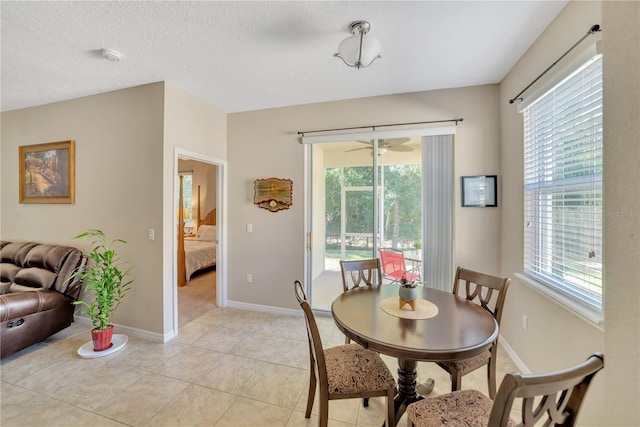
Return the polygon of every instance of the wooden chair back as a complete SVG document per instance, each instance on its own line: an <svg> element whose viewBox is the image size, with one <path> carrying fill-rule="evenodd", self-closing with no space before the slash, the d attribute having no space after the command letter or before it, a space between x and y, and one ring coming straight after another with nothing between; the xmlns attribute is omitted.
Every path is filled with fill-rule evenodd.
<svg viewBox="0 0 640 427"><path fill-rule="evenodd" d="M295 295L304 313L310 350L310 379L305 418L310 418L315 398L316 387L319 391L319 402L318 427L327 427L329 416L329 401L336 399L362 398L364 406L368 406L368 398L373 397L386 397L386 414L385 418L387 427L395 426L395 416L394 397L396 393L396 384L393 375L385 364L380 355L357 344L331 347L325 350L322 345L320 335L314 315L306 298L302 284L297 279L294 283Z"/></svg>
<svg viewBox="0 0 640 427"><path fill-rule="evenodd" d="M510 418L515 399L522 398L522 416L517 426L527 427L537 425L574 426L584 397L593 378L604 366L604 357L602 353L595 353L584 362L572 368L550 373L524 375L517 373L506 374L501 384L494 402L488 424L490 426L507 426Z"/></svg>
<svg viewBox="0 0 640 427"><path fill-rule="evenodd" d="M310 353L310 369L315 370L316 376L321 388L321 396L328 392L326 389L328 384L327 377L327 371L323 348L318 327L312 310L308 302L302 284L297 279L294 283L295 295L304 313L308 338Z"/></svg>
<svg viewBox="0 0 640 427"><path fill-rule="evenodd" d="M493 315L499 326L501 321L502 313L506 296L511 280L507 278L498 277L458 267L456 272L453 289L453 293L458 296L463 296L468 300L476 302ZM464 294L461 295L461 284L464 283ZM496 298L493 298L495 292L497 294Z"/></svg>
<svg viewBox="0 0 640 427"><path fill-rule="evenodd" d="M343 290L345 292L351 289L361 286L376 286L382 284L382 279L381 264L379 259L375 258L376 259L367 259L351 261L340 261L340 265L342 274Z"/></svg>

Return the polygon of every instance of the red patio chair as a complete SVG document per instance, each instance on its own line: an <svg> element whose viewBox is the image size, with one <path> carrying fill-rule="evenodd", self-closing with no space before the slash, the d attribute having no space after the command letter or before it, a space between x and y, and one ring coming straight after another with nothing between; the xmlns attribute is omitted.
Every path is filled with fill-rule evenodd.
<svg viewBox="0 0 640 427"><path fill-rule="evenodd" d="M402 251L386 248L384 249L380 249L380 256L382 267L384 277L391 281L391 283L398 283L402 278L405 273L407 281L411 282L417 280L417 281L421 280L420 273L415 271L407 271L404 254Z"/></svg>

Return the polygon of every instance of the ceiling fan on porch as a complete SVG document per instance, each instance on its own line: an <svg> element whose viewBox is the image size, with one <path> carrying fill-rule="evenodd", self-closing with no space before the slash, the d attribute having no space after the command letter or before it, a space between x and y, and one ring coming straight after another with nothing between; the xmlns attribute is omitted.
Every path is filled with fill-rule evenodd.
<svg viewBox="0 0 640 427"><path fill-rule="evenodd" d="M405 152L409 152L414 150L411 146L402 145L411 140L408 138L390 138L388 139L377 139L378 149L378 156L385 154L388 151ZM368 147L357 148L344 151L349 152L361 150L370 150L373 156L373 150L374 140L368 141L356 141L368 145Z"/></svg>

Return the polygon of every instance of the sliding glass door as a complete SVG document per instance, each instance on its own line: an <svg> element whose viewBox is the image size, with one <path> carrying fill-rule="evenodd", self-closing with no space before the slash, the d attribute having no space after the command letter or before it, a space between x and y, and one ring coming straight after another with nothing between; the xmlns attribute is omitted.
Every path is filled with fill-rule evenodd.
<svg viewBox="0 0 640 427"><path fill-rule="evenodd" d="M442 192L453 192L452 177L453 157L449 156L445 161L449 163L444 180L440 176L442 167L440 153L434 153L432 137L391 136L384 138L359 139L313 143L309 149L309 195L308 201L309 223L308 291L315 310L330 310L332 301L342 292L342 281L340 273L340 260L352 260L378 257L381 247L403 252L407 269L415 269L425 280L425 266L433 263L425 260L425 226L434 229L432 214L435 204L449 204L451 199L442 197ZM438 251L451 251L452 235L449 231L445 248L438 242ZM450 257L443 261L439 255L435 257L446 265L438 270L451 270ZM440 185L448 179L452 181L437 192L433 191L434 181ZM452 225L452 205L445 209L449 216L450 232ZM452 138L450 134L445 144L452 153ZM425 172L431 181L431 185L425 185ZM442 217L436 220L442 226ZM424 214L429 213L429 222ZM432 249L432 244L426 246Z"/></svg>

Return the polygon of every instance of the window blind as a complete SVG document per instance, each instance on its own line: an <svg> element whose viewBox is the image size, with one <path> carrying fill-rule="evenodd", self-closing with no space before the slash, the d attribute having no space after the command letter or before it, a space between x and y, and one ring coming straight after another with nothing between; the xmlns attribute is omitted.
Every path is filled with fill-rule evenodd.
<svg viewBox="0 0 640 427"><path fill-rule="evenodd" d="M454 158L453 135L442 135L440 136L425 136L422 141L423 183L423 232L424 236L423 255L423 272L422 276L426 286L452 293L454 263L453 230L454 192Z"/></svg>
<svg viewBox="0 0 640 427"><path fill-rule="evenodd" d="M603 140L602 117L602 56L596 56L534 102L524 109L524 274L592 307L602 310L602 148Z"/></svg>

